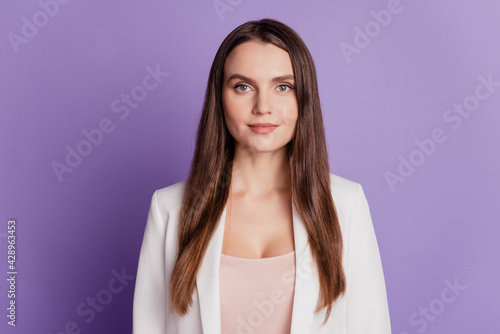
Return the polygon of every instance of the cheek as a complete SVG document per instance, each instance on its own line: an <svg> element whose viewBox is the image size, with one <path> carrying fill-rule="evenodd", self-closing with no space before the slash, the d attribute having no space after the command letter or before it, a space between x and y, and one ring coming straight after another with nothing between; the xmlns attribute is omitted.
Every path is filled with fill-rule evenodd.
<svg viewBox="0 0 500 334"><path fill-rule="evenodd" d="M297 122L298 116L298 107L296 102L292 101L290 103L286 104L282 110L282 116L288 124L289 126L293 126Z"/></svg>
<svg viewBox="0 0 500 334"><path fill-rule="evenodd" d="M246 99L239 97L233 95L235 94L229 94L223 99L223 104L228 111L234 113L238 111L242 112L246 110L248 110L248 99Z"/></svg>
<svg viewBox="0 0 500 334"><path fill-rule="evenodd" d="M237 99L231 96L231 94L224 94L223 92L222 98L222 102L224 113L225 118L227 123L231 123L233 127L237 127L239 123L243 122L244 120L243 118L244 110L246 110L244 101L241 101L241 99Z"/></svg>
<svg viewBox="0 0 500 334"><path fill-rule="evenodd" d="M230 100L223 90L222 98L222 102L223 112L226 122L227 126L230 127L230 123L232 123L232 115L233 109L232 104Z"/></svg>
<svg viewBox="0 0 500 334"><path fill-rule="evenodd" d="M226 125L231 134L234 135L238 131L239 125L242 121L238 112L238 111L239 110L229 103L227 104L223 104L224 112L224 114Z"/></svg>

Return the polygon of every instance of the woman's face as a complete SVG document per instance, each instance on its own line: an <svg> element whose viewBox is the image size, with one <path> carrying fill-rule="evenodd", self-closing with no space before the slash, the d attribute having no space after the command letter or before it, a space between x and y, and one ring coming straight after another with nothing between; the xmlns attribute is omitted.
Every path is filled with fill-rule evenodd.
<svg viewBox="0 0 500 334"><path fill-rule="evenodd" d="M224 80L222 92L222 100L225 119L229 131L236 141L237 148L257 152L268 152L277 150L284 147L293 137L298 116L298 105L295 92L295 85L291 61L287 52L273 44L259 41L249 41L236 46L227 57L224 68ZM252 126L257 123L268 123L274 125L267 127Z"/></svg>

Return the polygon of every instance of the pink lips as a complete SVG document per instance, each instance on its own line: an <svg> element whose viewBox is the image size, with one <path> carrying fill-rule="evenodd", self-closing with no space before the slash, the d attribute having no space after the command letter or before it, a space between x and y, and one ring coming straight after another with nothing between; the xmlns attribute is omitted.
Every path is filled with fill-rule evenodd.
<svg viewBox="0 0 500 334"><path fill-rule="evenodd" d="M255 123L249 125L250 129L255 133L260 134L267 134L275 130L278 126L274 124L270 123Z"/></svg>

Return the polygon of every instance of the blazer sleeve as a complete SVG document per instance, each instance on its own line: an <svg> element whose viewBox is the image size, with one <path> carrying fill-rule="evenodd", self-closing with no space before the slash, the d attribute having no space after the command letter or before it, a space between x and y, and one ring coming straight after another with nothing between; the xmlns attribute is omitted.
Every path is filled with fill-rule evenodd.
<svg viewBox="0 0 500 334"><path fill-rule="evenodd" d="M167 289L168 285L165 278L165 237L167 221L167 217L161 217L158 206L158 190L156 190L152 197L141 247L135 286L133 304L133 334L162 334L166 333L167 325L167 306L168 298Z"/></svg>
<svg viewBox="0 0 500 334"><path fill-rule="evenodd" d="M356 194L356 208L350 228L349 245L347 284L346 325L348 334L391 334L391 329L389 311L384 277L381 259L367 199L361 186L358 182Z"/></svg>

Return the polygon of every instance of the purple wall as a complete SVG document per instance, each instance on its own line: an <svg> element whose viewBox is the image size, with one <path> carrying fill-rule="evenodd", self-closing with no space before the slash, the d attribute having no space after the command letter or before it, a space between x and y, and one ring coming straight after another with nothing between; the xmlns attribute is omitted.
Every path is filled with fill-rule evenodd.
<svg viewBox="0 0 500 334"><path fill-rule="evenodd" d="M150 199L154 190L186 178L194 147L196 126L200 114L211 61L224 37L236 26L249 20L270 17L290 25L301 35L313 55L317 69L332 172L361 183L369 200L385 271L393 333L500 333L499 265L498 260L500 165L500 48L498 42L500 3L492 1L409 1L269 1L218 0L173 2L149 1L5 0L0 3L0 158L0 247L2 255L0 293L1 333L87 333L130 333L135 274ZM9 219L16 219L16 329L8 325L7 242Z"/></svg>

